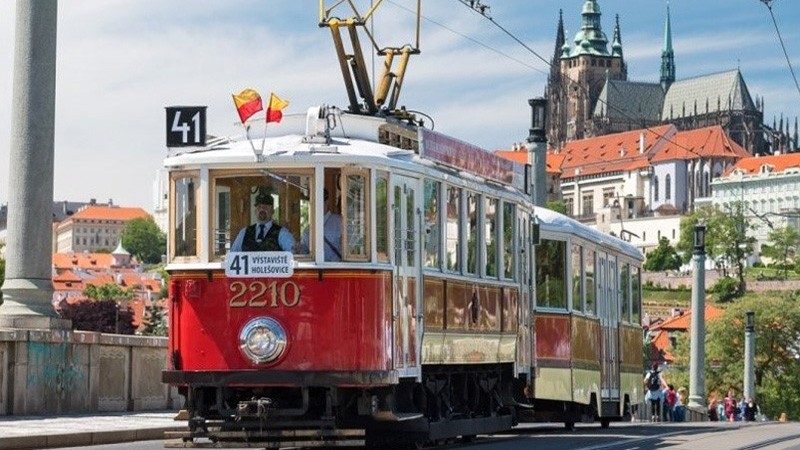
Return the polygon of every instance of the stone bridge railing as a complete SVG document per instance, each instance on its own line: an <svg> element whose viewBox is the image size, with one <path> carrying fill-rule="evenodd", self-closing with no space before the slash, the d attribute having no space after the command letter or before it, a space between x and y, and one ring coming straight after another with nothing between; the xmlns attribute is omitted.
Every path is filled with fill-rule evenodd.
<svg viewBox="0 0 800 450"><path fill-rule="evenodd" d="M181 400L176 391L161 382L161 372L167 365L167 338L119 335L77 331L0 329L0 415L28 415L112 411L130 411L180 408Z"/></svg>

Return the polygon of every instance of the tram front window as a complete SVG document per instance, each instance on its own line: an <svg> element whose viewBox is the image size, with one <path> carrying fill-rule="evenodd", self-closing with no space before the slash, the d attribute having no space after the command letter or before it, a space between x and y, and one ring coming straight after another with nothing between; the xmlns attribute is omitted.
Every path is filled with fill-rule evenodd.
<svg viewBox="0 0 800 450"><path fill-rule="evenodd" d="M310 248L301 249L300 238L302 231L312 226L311 214L313 210L310 197L313 191L313 171L274 171L244 174L221 171L212 174L214 193L212 197L213 205L211 243L215 259L222 259L227 251L293 251L297 257L310 257Z"/></svg>

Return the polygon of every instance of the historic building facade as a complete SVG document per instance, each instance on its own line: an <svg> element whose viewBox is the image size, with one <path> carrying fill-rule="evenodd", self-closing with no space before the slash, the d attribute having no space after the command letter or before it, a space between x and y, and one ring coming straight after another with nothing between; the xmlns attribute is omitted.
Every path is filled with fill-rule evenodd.
<svg viewBox="0 0 800 450"><path fill-rule="evenodd" d="M798 147L797 124L793 137L789 132L789 120L770 126L764 124L763 101L751 96L741 72L737 69L679 80L676 77L676 65L673 47L669 9L666 15L659 82L629 81L623 53L620 21L617 15L611 46L601 27L601 13L598 0L586 0L582 9L582 25L571 44L564 33L563 14L559 13L555 49L545 94L548 99L548 141L552 149L561 149L570 141L673 123L681 131L720 125L728 136L752 154L793 151Z"/></svg>

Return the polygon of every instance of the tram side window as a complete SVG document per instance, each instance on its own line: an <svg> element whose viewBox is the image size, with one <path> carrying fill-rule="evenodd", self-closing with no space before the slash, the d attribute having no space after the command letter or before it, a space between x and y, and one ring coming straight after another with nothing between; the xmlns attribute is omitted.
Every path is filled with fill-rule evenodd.
<svg viewBox="0 0 800 450"><path fill-rule="evenodd" d="M621 320L624 322L631 322L630 313L630 308L629 304L631 299L630 290L630 285L629 264L622 263L620 269L620 293L621 315Z"/></svg>
<svg viewBox="0 0 800 450"><path fill-rule="evenodd" d="M582 311L583 307L583 285L582 281L583 269L583 250L582 246L573 243L572 247L571 258L572 280L572 309L576 311Z"/></svg>
<svg viewBox="0 0 800 450"><path fill-rule="evenodd" d="M367 207L369 203L368 191L368 171L362 170L360 171L346 173L344 177L345 182L344 189L344 223L346 224L345 241L344 245L345 249L344 255L347 260L365 260L369 258L368 212Z"/></svg>
<svg viewBox="0 0 800 450"><path fill-rule="evenodd" d="M197 256L197 190L199 187L199 182L196 174L190 175L179 175L173 179L173 192L174 206L172 222L174 230L173 236L174 254L175 257Z"/></svg>
<svg viewBox="0 0 800 450"><path fill-rule="evenodd" d="M467 263L466 272L472 274L476 273L478 258L478 247L479 243L478 239L478 194L468 191L466 204L467 210Z"/></svg>
<svg viewBox="0 0 800 450"><path fill-rule="evenodd" d="M219 261L229 251L260 251L277 250L292 251L299 257L310 257L309 251L301 243L301 234L310 228L312 211L310 195L313 190L313 171L271 171L267 174L254 172L245 174L228 171L211 171L213 192L212 231L212 245L213 257ZM262 232L259 226L262 223L270 226Z"/></svg>
<svg viewBox="0 0 800 450"><path fill-rule="evenodd" d="M589 314L596 314L596 291L595 268L595 259L596 252L593 250L585 249L583 261L584 269L584 275L585 285L584 289L585 301L585 312Z"/></svg>
<svg viewBox="0 0 800 450"><path fill-rule="evenodd" d="M514 244L514 227L516 220L516 206L511 203L503 203L503 263L503 276L507 279L513 279L515 271L514 268L515 261Z"/></svg>
<svg viewBox="0 0 800 450"><path fill-rule="evenodd" d="M440 267L439 261L440 247L440 236L441 222L439 217L440 213L440 182L431 180L425 180L424 186L425 204L424 203L425 219L424 228L425 267L436 268Z"/></svg>
<svg viewBox="0 0 800 450"><path fill-rule="evenodd" d="M388 253L389 249L389 220L388 197L389 193L388 174L380 171L376 177L376 200L375 204L376 224L376 244L377 256L379 261L387 262L389 257Z"/></svg>
<svg viewBox="0 0 800 450"><path fill-rule="evenodd" d="M566 242L560 241L543 239L536 250L536 294L537 306L563 309L567 309L566 294Z"/></svg>
<svg viewBox="0 0 800 450"><path fill-rule="evenodd" d="M497 222L497 211L499 204L498 199L490 198L486 198L484 204L485 213L484 238L485 243L486 265L485 276L495 278L498 276L497 266L498 262L498 242L497 235L498 231Z"/></svg>
<svg viewBox="0 0 800 450"><path fill-rule="evenodd" d="M631 270L631 279L632 321L634 324L641 325L641 289L640 291L641 283L640 267L633 267Z"/></svg>
<svg viewBox="0 0 800 450"><path fill-rule="evenodd" d="M446 238L446 266L449 271L460 272L461 268L461 238L459 229L461 212L461 189L453 186L448 186L447 191L447 199Z"/></svg>

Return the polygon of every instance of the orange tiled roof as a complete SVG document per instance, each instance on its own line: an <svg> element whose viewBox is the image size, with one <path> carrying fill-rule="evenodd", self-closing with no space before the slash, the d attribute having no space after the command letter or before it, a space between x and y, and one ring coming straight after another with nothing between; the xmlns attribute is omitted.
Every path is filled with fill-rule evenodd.
<svg viewBox="0 0 800 450"><path fill-rule="evenodd" d="M113 255L104 253L53 253L53 265L57 270L62 269L69 269L78 268L90 270L95 270L108 269L113 265L114 261Z"/></svg>
<svg viewBox="0 0 800 450"><path fill-rule="evenodd" d="M499 156L521 164L528 164L528 153L524 148L520 150L496 150L494 153ZM546 173L557 174L561 173L560 168L565 156L559 154L555 154L548 152L546 156Z"/></svg>
<svg viewBox="0 0 800 450"><path fill-rule="evenodd" d="M82 281L82 279L76 275L72 270L66 270L53 277L52 282L67 282L78 283Z"/></svg>
<svg viewBox="0 0 800 450"><path fill-rule="evenodd" d="M670 350L671 346L671 342L669 336L669 332L665 330L659 330L656 334L652 341L653 346L657 349L665 361L671 362L674 361L674 357Z"/></svg>
<svg viewBox="0 0 800 450"><path fill-rule="evenodd" d="M83 220L91 219L98 220L107 220L128 221L137 218L142 218L150 216L146 211L138 207L119 207L97 206L87 206L74 214L66 220L82 219Z"/></svg>
<svg viewBox="0 0 800 450"><path fill-rule="evenodd" d="M747 158L751 155L742 147L727 136L722 127L717 125L698 129L679 132L654 154L650 161L655 162L713 157Z"/></svg>
<svg viewBox="0 0 800 450"><path fill-rule="evenodd" d="M688 331L691 323L691 312L689 311L677 316L671 317L659 324L652 327L651 330L682 331ZM704 313L706 321L715 319L723 315L724 310L709 304L705 304L705 313Z"/></svg>
<svg viewBox="0 0 800 450"><path fill-rule="evenodd" d="M607 135L569 142L557 153L564 158L560 167L562 172L562 178L570 178L576 175L576 169L580 168L580 175L586 175L618 171L628 171L650 166L648 158L660 149L666 143L666 139L670 139L677 133L677 129L671 124L662 126ZM642 134L644 134L644 150L640 152Z"/></svg>
<svg viewBox="0 0 800 450"><path fill-rule="evenodd" d="M792 153L788 154L776 155L753 157L749 157L740 160L723 175L727 176L735 170L743 171L747 174L755 174L759 173L762 166L765 165L771 166L772 172L778 173L790 168L800 168L800 153Z"/></svg>

